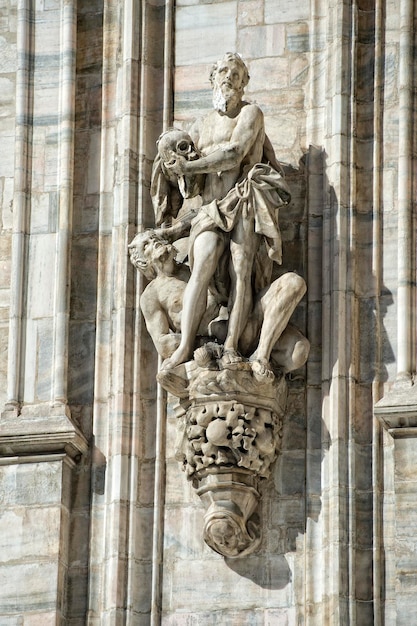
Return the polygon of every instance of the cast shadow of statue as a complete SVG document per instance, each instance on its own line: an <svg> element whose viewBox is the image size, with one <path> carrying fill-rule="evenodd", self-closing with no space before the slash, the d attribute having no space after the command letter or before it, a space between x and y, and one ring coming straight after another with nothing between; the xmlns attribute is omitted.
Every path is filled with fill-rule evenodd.
<svg viewBox="0 0 417 626"><path fill-rule="evenodd" d="M231 539L240 541L241 536L236 529L236 503L231 496L228 510L222 503L221 517L217 507L207 525L208 538L224 549L212 548L223 555L231 568L265 588L278 589L285 587L292 578L285 554L297 552L297 539L306 532L307 520L318 521L321 510L322 461L332 443L322 418L322 402L329 390L339 355L343 354L344 371L349 372L349 359L337 343L342 335L335 328L339 322L337 307L341 293L348 293L341 269L342 259L347 258L345 273L349 266L348 241L338 241L338 233L349 233L350 210L339 216L339 201L325 174L325 153L312 147L296 168L287 168L287 177L293 193L292 200L281 213L280 226L283 236L283 265L276 268L271 280L296 273L311 280L308 304L297 299L292 321L301 328L307 328L312 349L310 362L305 370L289 369L289 403L280 447L281 453L273 471L273 478L262 486L261 525L263 529L263 544L259 545L258 536L246 531L258 551L250 556L247 550L237 558L232 553L244 551L227 543L230 532L235 532ZM159 375L168 391L181 398L190 392L185 382L191 379L194 391L212 396L214 387L206 388L214 376L219 399L209 399L213 406L202 411L197 405L189 410L183 457L190 476L197 471L205 479L205 472L210 463L229 465L230 457L213 456L213 446L224 456L224 448L237 449L235 439L229 444L224 440L240 415L221 395L226 389L230 392L231 379L240 379L240 374L229 374L231 362L219 367L217 355L209 353L210 361L215 361L216 367L195 361L194 370L188 370L179 359L173 361L168 357L169 364ZM166 341L177 341L178 332L169 335L169 328L161 334L161 323L153 328L155 303L160 314L163 308L160 293L173 289L174 276L183 291L188 279L178 273L187 271L185 267L178 267L173 257L174 249L146 232L129 246L133 263L142 271L148 267L148 262L140 250L153 246L156 259L161 252L168 254L169 268L159 279L159 289L155 292L158 276L142 295L141 304L149 331L162 354ZM364 293L351 290L362 307L360 314L371 311L371 320L375 319L374 310L382 311L380 293L373 299L374 282L361 284ZM359 235L372 242L372 220L367 216ZM225 489L227 480L218 473L216 490ZM207 482L201 489L201 494L214 493L214 487ZM252 456L240 451L241 463L252 463ZM369 320L361 340L368 336L373 324ZM369 250L360 268L373 260ZM364 380L372 382L369 373L363 373ZM251 491L250 486L242 483L241 490ZM236 488L233 482L227 487L234 493ZM357 212L355 219L362 220L362 213ZM332 340L324 336L323 332L330 332ZM162 289L161 280L170 282ZM322 320L323 307L328 307L324 312L325 324ZM375 322L379 329L382 325L380 319ZM248 366L242 360L242 372ZM251 528L260 525L253 520ZM204 382L204 393L199 389ZM370 360L366 351L366 363Z"/></svg>
<svg viewBox="0 0 417 626"><path fill-rule="evenodd" d="M316 303L306 296L294 313L295 323L307 336L311 345L310 359L305 367L289 376L289 398L280 454L275 463L271 478L261 484L263 539L257 554L241 559L226 559L227 566L240 575L250 579L262 588L281 589L290 583L296 574L292 572L286 556L304 550L304 539L308 518L313 523L317 523L321 514L323 462L332 444L331 436L322 417L322 404L326 396L322 366L324 345L329 345L323 336L325 329L321 319L319 325L310 318L322 314L323 302ZM322 149L311 147L301 160L298 168L286 168L286 178L294 197L287 214L282 212L280 222L284 243L283 255L284 265L283 271L296 270L307 279L308 271L306 259L320 262L318 270L321 274L326 264L334 272L338 271L340 243L336 236L325 244L325 232L335 232L339 201L325 174L326 155ZM360 334L361 374L371 393L372 381L376 378L382 382L388 379L386 364L393 362L394 357L383 322L389 306L393 303L392 295L384 285L378 282L372 271L372 255L365 256L369 270L367 279L358 294L360 319L364 329ZM322 212L311 210L308 203L317 188L323 189ZM364 215L361 236L372 242L372 220ZM320 275L316 285L308 285L308 289L323 292ZM317 230L321 241L320 249L308 252L308 245L317 246ZM330 377L336 364L335 359L328 364ZM315 201L320 208L320 197ZM326 261L326 253L332 257ZM361 271L367 270L361 263ZM321 185L316 184L321 177Z"/></svg>
<svg viewBox="0 0 417 626"><path fill-rule="evenodd" d="M296 550L297 538L304 536L306 524L306 470L305 466L306 434L306 378L307 370L306 366L287 375L288 393L287 413L284 420L281 444L281 452L275 462L270 478L261 482L260 487L261 497L260 514L263 533L262 542L257 553L240 559L226 559L227 566L240 575L250 579L262 588L273 590L283 589L292 582L293 575L286 555ZM308 181L306 174L306 156L304 154L297 167L283 165L286 181L291 191L292 198L290 204L280 212L280 228L283 240L283 265L274 267L275 272L274 279L288 271L295 271L307 280L307 275L305 262L307 242L302 239L306 237L306 188ZM305 335L307 330L307 301L305 296L294 312L291 320Z"/></svg>

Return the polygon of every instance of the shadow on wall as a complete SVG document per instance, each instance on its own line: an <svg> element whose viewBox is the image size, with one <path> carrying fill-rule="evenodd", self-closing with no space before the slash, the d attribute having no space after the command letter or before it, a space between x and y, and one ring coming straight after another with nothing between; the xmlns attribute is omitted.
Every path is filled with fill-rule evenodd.
<svg viewBox="0 0 417 626"><path fill-rule="evenodd" d="M319 472L321 483L328 484L326 509L323 522L328 528L338 525L340 533L347 533L349 522L343 509L338 511L332 504L345 493L349 493L349 507L354 519L348 541L351 546L354 564L361 563L362 570L369 573L362 578L360 588L355 589L353 600L356 604L358 623L371 623L375 593L385 594L376 587L385 584L380 579L377 586L372 577L373 557L375 553L373 512L375 505L374 474L374 445L380 445L379 441L373 441L373 411L375 383L382 385L389 377L387 366L396 360L386 332L384 320L393 301L392 295L383 282L382 270L376 276L374 264L375 252L382 258L382 218L377 214L379 207L374 207L373 186L373 164L366 168L359 159L355 175L354 206L350 199L343 204L326 177L323 217L323 245L321 266L323 270L322 363L321 403L323 415L330 431L326 430L322 420L322 461ZM350 576L346 564L339 574L342 590L348 590ZM337 480L341 486L340 491L330 489ZM323 173L325 169L326 154L322 151ZM332 449L332 437L337 437L337 445ZM333 457L324 464L326 453ZM383 489L380 476L378 488ZM345 180L346 188L351 181Z"/></svg>
<svg viewBox="0 0 417 626"><path fill-rule="evenodd" d="M261 525L263 529L263 539L259 552L243 559L226 559L227 567L265 589L282 589L303 575L303 566L293 566L294 560L303 559L307 520L318 523L322 507L323 462L333 442L323 419L323 401L328 394L341 348L333 342L339 340L322 334L329 333L338 321L336 310L341 280L352 281L346 270L344 277L340 264L344 263L338 233L349 232L352 211L342 207L326 176L326 156L323 149L311 147L299 162L299 168L283 167L294 198L287 210L280 215L280 224L283 237L283 255L285 267L279 268L278 274L294 269L313 283L307 286L310 292L297 308L291 321L306 334L311 344L310 357L306 367L291 374L289 381L289 395L280 456L275 463L271 479L261 484ZM383 322L393 298L388 289L378 281L372 271L373 221L373 207L364 206L354 216L358 234L352 245L356 250L343 250L350 272L352 261L359 259L360 280L354 283L354 298L359 318L359 359L356 365L361 394L367 394L369 407L366 416L372 416L371 387L374 380L386 381L388 377L387 364L395 361ZM371 455L371 428L362 414L361 421L354 428L361 455L364 449ZM350 356L345 354L344 371L350 372ZM346 335L351 343L353 328L346 327ZM366 494L358 493L357 508ZM369 472L372 472L372 459L369 459ZM372 500L372 490L368 491L367 498ZM346 211L345 215L338 215L341 210Z"/></svg>
<svg viewBox="0 0 417 626"><path fill-rule="evenodd" d="M99 448L94 444L94 437L93 435L92 456L92 492L97 495L104 495L105 491L105 479L106 475L107 463L106 458Z"/></svg>
<svg viewBox="0 0 417 626"><path fill-rule="evenodd" d="M261 588L273 590L282 589L292 582L292 574L286 558L283 554L272 555L268 563L265 563L265 556L255 556L238 559L225 559L227 566L240 576L244 577L251 580Z"/></svg>
<svg viewBox="0 0 417 626"><path fill-rule="evenodd" d="M305 533L307 504L306 499L306 454L307 438L306 395L307 369L305 367L288 375L288 392L287 415L284 421L281 445L281 453L275 463L270 478L260 483L261 500L260 507L261 526L263 531L262 543L258 552L241 559L225 559L227 566L239 575L251 580L262 589L277 590L283 589L293 582L296 572L291 569L287 558L289 554L296 551L297 538ZM283 242L283 266L274 265L274 279L288 271L295 271L307 280L307 244L306 240L307 226L306 197L306 157L302 156L298 168L282 164L286 179L291 191L292 199L289 205L280 211L280 226ZM290 322L307 335L307 302L305 297L295 310ZM320 505L315 513L316 520L320 511Z"/></svg>

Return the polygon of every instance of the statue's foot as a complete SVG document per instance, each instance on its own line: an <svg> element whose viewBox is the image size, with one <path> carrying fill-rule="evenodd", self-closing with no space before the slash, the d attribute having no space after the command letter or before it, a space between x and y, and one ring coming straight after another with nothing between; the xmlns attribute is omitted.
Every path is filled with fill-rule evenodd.
<svg viewBox="0 0 417 626"><path fill-rule="evenodd" d="M174 352L170 357L164 360L161 367L161 371L164 370L170 370L183 363L189 360L189 352L179 347Z"/></svg>
<svg viewBox="0 0 417 626"><path fill-rule="evenodd" d="M251 365L252 371L254 376L257 381L263 383L274 380L275 376L268 360L264 358L251 358Z"/></svg>
<svg viewBox="0 0 417 626"><path fill-rule="evenodd" d="M225 369L231 368L232 369L237 366L243 362L243 357L237 353L237 351L233 349L224 349L222 358L221 359L221 366Z"/></svg>
<svg viewBox="0 0 417 626"><path fill-rule="evenodd" d="M180 398L188 398L188 380L185 369L184 367L178 367L174 369L161 369L157 375L157 379L161 386L166 390Z"/></svg>

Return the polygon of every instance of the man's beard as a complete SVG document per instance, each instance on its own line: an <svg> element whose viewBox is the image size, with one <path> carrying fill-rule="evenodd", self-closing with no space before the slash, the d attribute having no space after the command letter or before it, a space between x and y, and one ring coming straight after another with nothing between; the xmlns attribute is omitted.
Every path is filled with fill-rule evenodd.
<svg viewBox="0 0 417 626"><path fill-rule="evenodd" d="M215 84L213 88L213 93L212 100L214 109L218 111L223 113L227 112L230 107L230 103L236 103L240 101L242 93L241 90L231 89L233 88L228 87L223 91L221 86Z"/></svg>

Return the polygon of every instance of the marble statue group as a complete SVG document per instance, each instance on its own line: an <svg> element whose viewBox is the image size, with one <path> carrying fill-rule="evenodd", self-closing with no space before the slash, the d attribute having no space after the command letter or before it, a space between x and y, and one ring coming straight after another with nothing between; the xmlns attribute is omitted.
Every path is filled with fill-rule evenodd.
<svg viewBox="0 0 417 626"><path fill-rule="evenodd" d="M257 493L256 486L249 484L253 477L266 477L279 442L279 429L285 409L285 374L303 366L309 353L309 342L289 320L307 289L303 278L294 272L286 272L273 280L273 264L282 264L282 245L278 219L279 209L290 203L291 195L265 130L263 114L259 106L242 98L250 77L246 65L239 54L227 53L213 66L210 76L213 93L213 109L188 130L170 129L160 136L152 172L151 193L155 216L155 228L139 233L129 245L131 261L150 281L139 300L147 328L163 361L158 376L160 384L181 399L185 423L182 456L187 474L203 482L215 473L219 481L236 483L236 476L231 480L228 472L238 470L242 484ZM222 484L220 497L211 496L205 529L205 541L224 556L241 556L253 550L260 540L259 529L253 517L256 504L247 508L231 493L226 507L223 500L226 487Z"/></svg>

